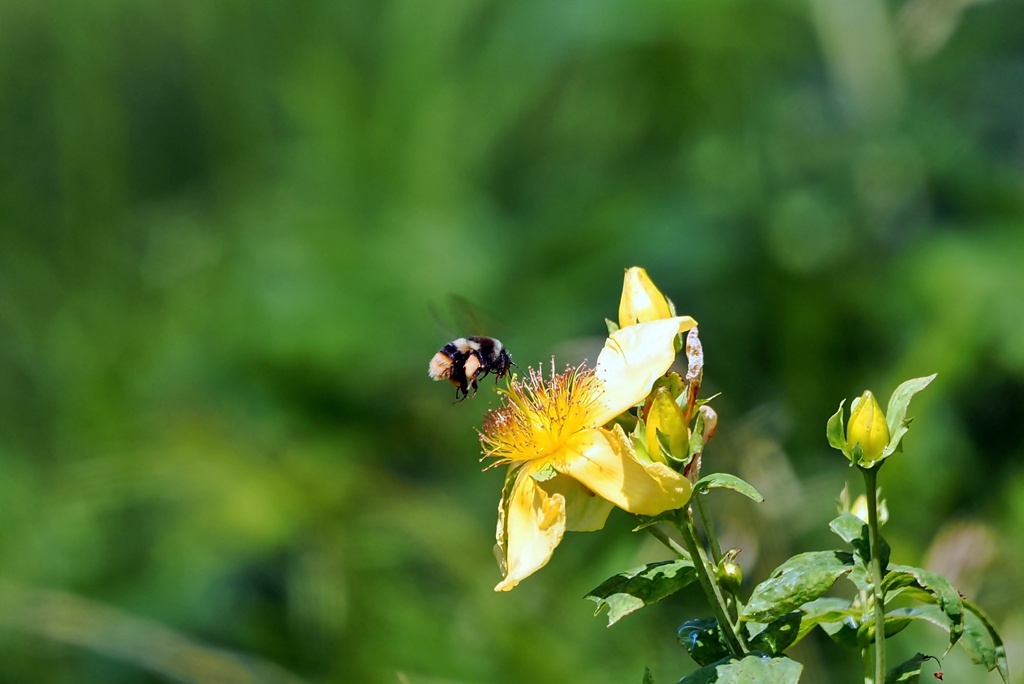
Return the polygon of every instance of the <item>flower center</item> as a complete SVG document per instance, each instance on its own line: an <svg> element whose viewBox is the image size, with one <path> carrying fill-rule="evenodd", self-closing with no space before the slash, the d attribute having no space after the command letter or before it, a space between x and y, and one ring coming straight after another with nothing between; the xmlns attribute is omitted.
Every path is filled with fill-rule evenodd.
<svg viewBox="0 0 1024 684"><path fill-rule="evenodd" d="M595 427L594 418L599 408L598 400L603 390L593 371L582 366L567 368L562 374L555 374L553 364L550 378L545 379L541 371L530 368L528 377L522 381L514 379L505 390L499 390L504 396L502 405L486 413L480 438L485 457L497 458L494 465L550 457L560 451L570 437L581 430Z"/></svg>

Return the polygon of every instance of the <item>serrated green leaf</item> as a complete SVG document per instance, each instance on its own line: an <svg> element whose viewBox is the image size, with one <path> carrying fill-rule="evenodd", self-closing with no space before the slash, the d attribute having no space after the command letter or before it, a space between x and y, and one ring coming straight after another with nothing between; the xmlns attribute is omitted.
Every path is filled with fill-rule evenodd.
<svg viewBox="0 0 1024 684"><path fill-rule="evenodd" d="M906 419L906 415L912 396L926 387L935 379L936 373L929 376L911 379L898 386L891 396L886 411L886 421L890 434L890 442L883 451L881 457L883 459L900 449L901 442L907 431L911 420Z"/></svg>
<svg viewBox="0 0 1024 684"><path fill-rule="evenodd" d="M949 622L950 649L963 634L964 614L963 602L957 590L946 578L933 572L910 566L896 565L891 567L889 573L883 581L883 590L886 594L892 589L910 586L915 586L923 590L936 600Z"/></svg>
<svg viewBox="0 0 1024 684"><path fill-rule="evenodd" d="M866 564L871 562L870 541L870 533L868 525L858 517L850 513L843 513L829 523L830 529L853 547L858 557ZM891 550L885 539L880 536L880 547L879 554L882 567L883 576L888 566Z"/></svg>
<svg viewBox="0 0 1024 684"><path fill-rule="evenodd" d="M827 422L826 429L826 435L830 446L841 451L849 458L849 448L845 436L843 421L845 399L840 404L836 413L831 416Z"/></svg>
<svg viewBox="0 0 1024 684"><path fill-rule="evenodd" d="M937 660L934 656L919 653L914 656L903 663L891 669L886 675L885 680L885 684L917 684L922 670L923 664L927 661L932 659Z"/></svg>
<svg viewBox="0 0 1024 684"><path fill-rule="evenodd" d="M721 488L730 489L746 496L757 503L763 503L764 497L750 484L740 478L728 473L714 473L701 478L694 486L694 491L697 492L713 488Z"/></svg>
<svg viewBox="0 0 1024 684"><path fill-rule="evenodd" d="M698 665L705 666L719 661L728 657L730 652L720 626L715 618L710 617L689 620L679 627L677 634L679 642Z"/></svg>
<svg viewBox="0 0 1024 684"><path fill-rule="evenodd" d="M799 634L803 613L799 611L793 611L769 623L760 631L747 640L751 651L773 656L781 654L795 642Z"/></svg>
<svg viewBox="0 0 1024 684"><path fill-rule="evenodd" d="M768 623L824 595L840 576L850 571L853 566L852 554L838 551L818 551L799 554L789 559L777 568L770 577L755 588L741 618L746 621Z"/></svg>
<svg viewBox="0 0 1024 684"><path fill-rule="evenodd" d="M696 571L692 562L680 559L653 563L613 576L584 596L598 604L595 615L607 606L609 612L609 626L629 614L663 599L684 588L697 579Z"/></svg>

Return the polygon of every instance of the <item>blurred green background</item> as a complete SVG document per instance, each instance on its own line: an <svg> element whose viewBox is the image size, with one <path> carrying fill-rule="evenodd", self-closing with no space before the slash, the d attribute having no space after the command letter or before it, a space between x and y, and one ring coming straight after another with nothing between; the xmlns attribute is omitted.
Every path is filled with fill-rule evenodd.
<svg viewBox="0 0 1024 684"><path fill-rule="evenodd" d="M617 305L623 268L642 264L679 309L701 321L708 393L719 392L720 429L705 458L705 471L731 470L753 481L769 499L757 509L728 494L711 495L728 545L739 546L750 586L790 553L835 545L825 527L849 468L824 442L824 423L839 403L870 387L883 399L903 379L938 371L939 379L914 401L915 430L882 475L895 560L941 571L993 616L1007 640L1015 683L1024 671L1024 303L1024 8L1008 0L786 0L253 2L6 0L0 5L0 682L382 682L405 683L639 682L646 665L662 684L693 668L674 638L676 625L707 612L700 599L672 598L609 629L580 596L613 573L658 557L659 551L618 511L602 533L569 535L549 566L508 595L491 592L500 577L491 550L501 471L480 472L475 426L496 399L489 381L474 400L452 406L452 387L428 381L425 365L437 348L455 336L484 333L502 338L520 365L593 359ZM808 682L862 682L859 662L825 640L811 640L798 651ZM944 635L915 626L893 641L891 658L944 651ZM993 682L957 651L943 660L946 681Z"/></svg>

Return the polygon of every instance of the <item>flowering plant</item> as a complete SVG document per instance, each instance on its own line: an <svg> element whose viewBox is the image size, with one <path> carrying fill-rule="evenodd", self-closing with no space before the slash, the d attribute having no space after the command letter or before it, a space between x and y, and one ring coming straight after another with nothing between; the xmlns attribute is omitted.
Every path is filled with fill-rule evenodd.
<svg viewBox="0 0 1024 684"><path fill-rule="evenodd" d="M844 492L840 513L828 526L848 545L846 549L805 552L792 556L746 594L737 549L722 550L699 493L726 488L759 502L764 499L752 485L729 473L700 474L705 447L718 428L718 418L706 399L698 398L705 360L695 320L680 314L640 267L626 270L617 323L608 320L609 335L593 369L582 365L561 372L530 369L524 379L513 376L501 392L502 404L487 413L480 435L484 457L508 468L498 512L496 553L503 578L494 589L507 592L544 567L567 531L599 531L615 506L637 517L636 531L648 531L664 545L672 557L615 575L586 596L608 611L609 624L691 586L700 586L713 615L686 620L678 629L678 640L700 668L679 680L679 684L742 682L787 683L799 681L803 667L786 653L817 627L840 645L861 650L866 665L865 682L917 682L926 663L939 658L921 653L887 671L884 641L917 619L947 631L950 647L960 642L973 660L1008 681L1005 648L992 622L944 578L925 569L889 563L892 552L879 530L889 513L878 497L877 475L887 459L900 450L911 420L906 416L911 398L933 380L935 375L906 381L893 393L885 415L869 390L852 404L850 420L843 430L843 406L827 421L826 438L864 475L865 495L851 506ZM850 581L853 590L848 597L829 594L840 578ZM920 605L892 608L896 597ZM672 370L679 354L685 359L685 371ZM654 682L648 671L643 682Z"/></svg>

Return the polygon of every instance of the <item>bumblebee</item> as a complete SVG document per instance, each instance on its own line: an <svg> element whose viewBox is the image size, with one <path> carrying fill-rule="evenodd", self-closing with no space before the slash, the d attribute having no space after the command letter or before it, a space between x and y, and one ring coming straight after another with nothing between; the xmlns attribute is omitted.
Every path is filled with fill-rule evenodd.
<svg viewBox="0 0 1024 684"><path fill-rule="evenodd" d="M458 338L444 345L431 359L428 369L429 376L435 380L446 379L456 387L456 401L462 401L470 395L470 388L474 395L478 388L478 380L492 372L496 379L504 377L513 363L510 355L499 340L489 337L475 336L467 338Z"/></svg>

